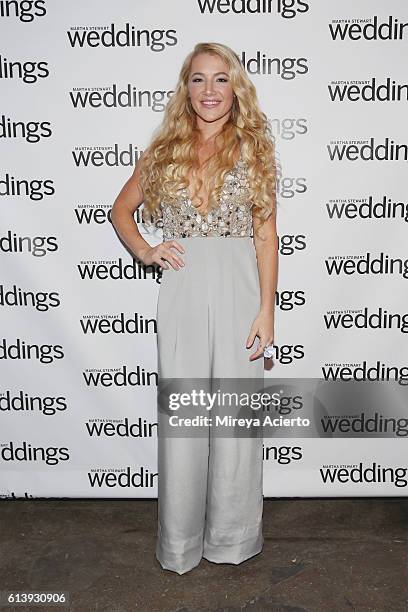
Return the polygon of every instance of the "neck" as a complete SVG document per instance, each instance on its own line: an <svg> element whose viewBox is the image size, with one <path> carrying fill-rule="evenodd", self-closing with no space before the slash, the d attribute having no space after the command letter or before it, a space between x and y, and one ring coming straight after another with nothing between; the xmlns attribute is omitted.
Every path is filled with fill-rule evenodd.
<svg viewBox="0 0 408 612"><path fill-rule="evenodd" d="M199 132L199 145L207 145L212 144L218 134L222 132L224 124L228 121L229 116L227 115L211 123L205 122L198 116L196 125Z"/></svg>

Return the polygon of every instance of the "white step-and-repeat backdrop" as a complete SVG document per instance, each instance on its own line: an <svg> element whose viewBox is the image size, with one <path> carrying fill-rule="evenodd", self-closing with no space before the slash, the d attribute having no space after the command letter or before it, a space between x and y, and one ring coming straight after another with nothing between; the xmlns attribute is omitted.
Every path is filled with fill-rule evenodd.
<svg viewBox="0 0 408 612"><path fill-rule="evenodd" d="M0 1L1 50L0 175L1 228L0 331L0 497L157 497L157 380L156 307L160 277L134 259L119 241L110 220L111 205L162 117L184 57L198 41L219 41L234 48L257 89L261 106L272 123L280 166L278 223L280 271L276 303L276 360L264 377L395 381L402 390L408 377L407 306L408 266L407 235L408 205L407 162L408 158L407 77L408 4L404 1L248 0L138 0ZM315 436L285 437L284 427L264 442L264 496L398 496L407 494L407 403L399 399L385 404L381 413L350 415L346 404L329 429L317 424ZM161 241L160 231L144 233L151 245Z"/></svg>

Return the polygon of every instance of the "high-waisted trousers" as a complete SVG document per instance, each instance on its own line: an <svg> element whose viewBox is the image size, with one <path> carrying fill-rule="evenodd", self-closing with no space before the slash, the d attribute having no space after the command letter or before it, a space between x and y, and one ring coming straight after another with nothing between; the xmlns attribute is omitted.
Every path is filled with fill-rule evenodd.
<svg viewBox="0 0 408 612"><path fill-rule="evenodd" d="M202 557L212 562L238 564L262 551L264 540L262 530L263 496L263 437L215 437L210 426L203 436L174 437L161 435L159 421L158 450L158 519L156 556L162 567L182 575L198 565ZM247 350L246 343L253 322L260 309L260 290L255 248L252 237L200 237L177 238L186 253L175 251L184 261L185 266L177 270L170 266L163 270L157 306L158 377L167 379L264 378L264 357L250 361L249 356L256 350L258 339Z"/></svg>

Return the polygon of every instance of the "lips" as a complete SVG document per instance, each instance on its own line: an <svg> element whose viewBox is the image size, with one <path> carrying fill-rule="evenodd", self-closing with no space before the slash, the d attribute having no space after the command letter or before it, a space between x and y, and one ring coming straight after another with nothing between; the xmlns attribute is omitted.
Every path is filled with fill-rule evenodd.
<svg viewBox="0 0 408 612"><path fill-rule="evenodd" d="M212 108L220 104L220 101L218 100L205 100L201 101L201 104L207 108Z"/></svg>

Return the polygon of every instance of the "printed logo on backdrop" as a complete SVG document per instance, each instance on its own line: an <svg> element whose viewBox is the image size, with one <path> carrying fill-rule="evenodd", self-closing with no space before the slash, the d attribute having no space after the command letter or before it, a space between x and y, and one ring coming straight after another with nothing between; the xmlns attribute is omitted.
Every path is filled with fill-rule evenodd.
<svg viewBox="0 0 408 612"><path fill-rule="evenodd" d="M370 220L377 219L381 220L386 219L400 219L406 222L408 221L408 201L397 200L398 201L384 195L381 200L376 199L372 196L357 198L343 198L329 199L326 203L326 209L330 220L337 220L345 218L350 219L366 219Z"/></svg>
<svg viewBox="0 0 408 612"><path fill-rule="evenodd" d="M303 57L299 58L289 57L282 58L276 57L270 57L265 54L258 51L254 57L248 57L244 50L241 55L241 61L249 75L274 75L278 76L284 80L294 80L297 76L307 74L309 71L307 58Z"/></svg>
<svg viewBox="0 0 408 612"><path fill-rule="evenodd" d="M407 475L408 469L403 466L396 467L389 465L384 466L374 461L370 464L361 461L357 464L323 464L319 471L322 483L326 485L354 485L364 484L371 485L375 492L374 485L380 485L391 484L395 487L402 488L407 486Z"/></svg>
<svg viewBox="0 0 408 612"><path fill-rule="evenodd" d="M86 368L83 372L83 377L86 387L102 388L121 387L157 387L158 381L158 376L156 371L149 371L139 365L134 369L130 369L126 364L121 367L113 368Z"/></svg>
<svg viewBox="0 0 408 612"><path fill-rule="evenodd" d="M376 312L370 312L370 308L366 306L364 309L350 309L344 310L340 309L336 309L328 311L323 316L326 330L363 329L387 330L396 329L403 333L408 333L408 313L390 312L383 307L379 307Z"/></svg>
<svg viewBox="0 0 408 612"><path fill-rule="evenodd" d="M332 140L326 145L329 158L330 161L394 161L396 162L408 160L408 145L405 143L399 143L387 137L383 141L377 142L375 138L371 137L370 139L352 140Z"/></svg>
<svg viewBox="0 0 408 612"><path fill-rule="evenodd" d="M299 252L305 251L307 248L306 237L304 234L292 235L282 234L284 235L278 235L278 242L279 254L288 256L293 255Z"/></svg>
<svg viewBox="0 0 408 612"><path fill-rule="evenodd" d="M295 364L303 360L305 356L305 346L302 344L283 344L279 345L275 344L275 361L278 361L280 365L290 365Z"/></svg>
<svg viewBox="0 0 408 612"><path fill-rule="evenodd" d="M27 308L32 308L40 312L46 312L53 308L60 306L61 302L59 293L54 291L51 292L19 287L15 284L10 287L0 284L0 306L12 308L20 307Z"/></svg>
<svg viewBox="0 0 408 612"><path fill-rule="evenodd" d="M136 312L131 316L127 316L123 311L117 314L83 315L80 321L80 326L84 335L109 334L107 335L118 334L133 334L142 335L157 334L157 323L156 318L146 318L143 314Z"/></svg>
<svg viewBox="0 0 408 612"><path fill-rule="evenodd" d="M140 89L128 82L124 87L114 83L112 85L97 87L74 87L69 91L69 95L73 108L78 109L91 108L95 109L102 108L145 108L150 109L154 112L163 112L169 99L175 90L158 90Z"/></svg>
<svg viewBox="0 0 408 612"><path fill-rule="evenodd" d="M39 79L43 79L48 77L50 73L48 69L48 62L42 61L36 61L32 60L24 61L15 58L11 59L0 54L0 79L11 79L20 80L26 84L35 84Z"/></svg>
<svg viewBox="0 0 408 612"><path fill-rule="evenodd" d="M22 139L29 143L36 143L45 138L49 138L52 134L51 125L50 121L45 121L41 122L37 121L33 121L15 120L3 114L0 117L0 140L13 140Z"/></svg>
<svg viewBox="0 0 408 612"><path fill-rule="evenodd" d="M405 82L400 84L389 77L386 78L385 83L380 81L375 76L368 80L332 80L328 86L329 96L330 100L334 102L356 102L360 101L365 102L398 102L402 101L406 102L408 99L408 83Z"/></svg>
<svg viewBox="0 0 408 612"><path fill-rule="evenodd" d="M34 396L22 390L16 393L9 390L0 392L0 413L3 414L7 413L11 414L15 413L36 414L40 414L46 416L53 416L60 412L65 412L68 408L66 396L52 396L48 395L42 396L38 392Z"/></svg>
<svg viewBox="0 0 408 612"><path fill-rule="evenodd" d="M408 418L406 414L406 405L407 393L406 386L392 381L327 381L323 379L271 379L266 388L260 384L262 392L249 396L253 400L249 405L259 411L258 418L262 423L264 437L271 438L369 438L378 437L395 439L408 437ZM263 401L264 396L275 401ZM161 413L161 403L158 411Z"/></svg>
<svg viewBox="0 0 408 612"><path fill-rule="evenodd" d="M6 172L3 179L0 173L0 197L13 197L28 198L33 201L40 201L45 197L54 195L55 193L54 181L51 179L29 179L22 177L18 178L13 175Z"/></svg>
<svg viewBox="0 0 408 612"><path fill-rule="evenodd" d="M383 252L376 254L368 252L364 255L348 255L350 256L338 255L329 256L324 259L326 271L329 276L338 277L341 275L350 276L358 275L359 276L372 276L376 277L387 276L393 276L400 277L404 279L408 279L408 258L393 257Z"/></svg>
<svg viewBox="0 0 408 612"><path fill-rule="evenodd" d="M394 365L392 364L388 365L378 359L374 364L366 360L359 362L342 363L338 362L328 362L321 367L322 375L325 380L360 382L392 381L402 386L408 386L408 366Z"/></svg>
<svg viewBox="0 0 408 612"><path fill-rule="evenodd" d="M3 468L12 465L15 470L19 465L28 464L38 464L39 468L45 465L53 467L70 460L70 456L68 447L46 446L36 445L26 441L18 442L11 440L7 442L0 443L0 459Z"/></svg>
<svg viewBox="0 0 408 612"><path fill-rule="evenodd" d="M298 118L287 117L282 119L274 118L269 120L274 137L289 141L294 140L299 136L307 135L309 132L308 120L304 117Z"/></svg>
<svg viewBox="0 0 408 612"><path fill-rule="evenodd" d="M306 303L306 292L303 290L283 290L279 291L277 290L276 292L275 307L282 311L291 311L298 307L304 306Z"/></svg>
<svg viewBox="0 0 408 612"><path fill-rule="evenodd" d="M280 465L289 465L295 462L302 462L303 458L303 454L301 446L290 446L286 445L272 446L266 445L264 442L263 447L263 460L266 462L274 462Z"/></svg>
<svg viewBox="0 0 408 612"><path fill-rule="evenodd" d="M377 41L403 40L407 38L407 22L401 22L398 18L391 15L386 18L375 16L364 18L351 18L333 19L328 25L330 36L333 41Z"/></svg>
<svg viewBox="0 0 408 612"><path fill-rule="evenodd" d="M0 339L0 361L10 360L15 362L22 361L37 361L42 364L51 364L56 361L64 359L65 356L63 346L58 344L37 344L33 342L28 342L21 338L17 338L10 340L4 337Z"/></svg>
<svg viewBox="0 0 408 612"><path fill-rule="evenodd" d="M133 167L136 163L143 152L137 146L130 143L126 149L122 149L117 142L113 145L101 146L76 146L71 152L73 157L74 163L76 167L90 167L88 166L100 167L104 166L109 167L117 167L121 166L128 167Z"/></svg>
<svg viewBox="0 0 408 612"><path fill-rule="evenodd" d="M95 48L99 47L110 48L125 48L140 47L147 48L154 52L159 52L163 51L168 47L176 46L178 42L175 29L151 29L146 28L136 29L133 24L127 22L123 26L113 23L109 25L87 25L71 26L66 32L69 44L73 48Z"/></svg>
<svg viewBox="0 0 408 612"><path fill-rule="evenodd" d="M49 253L56 252L59 248L58 242L56 236L29 236L25 235L21 236L9 229L5 235L0 235L0 252L12 254L29 254L35 257L44 257Z"/></svg>
<svg viewBox="0 0 408 612"><path fill-rule="evenodd" d="M198 8L201 14L230 14L241 15L244 17L248 17L253 14L258 15L276 15L285 19L291 19L309 11L309 3L304 0L196 0Z"/></svg>
<svg viewBox="0 0 408 612"><path fill-rule="evenodd" d="M114 489L153 488L157 486L158 474L153 472L143 465L135 469L133 467L105 469L106 468L94 468L89 470L87 474L89 484L92 489L100 489L105 488Z"/></svg>
<svg viewBox="0 0 408 612"><path fill-rule="evenodd" d="M322 437L338 438L341 437L362 437L366 438L375 437L400 438L406 438L408 434L408 420L405 416L401 416L396 414L388 414L393 412L393 408L389 408L384 415L378 411L365 410L357 414L325 414L323 413L319 415L319 424L323 433Z"/></svg>
<svg viewBox="0 0 408 612"><path fill-rule="evenodd" d="M128 416L123 419L89 419L85 424L87 432L90 438L102 438L103 442L107 438L152 438L157 436L158 423L140 417L135 420L129 421Z"/></svg>
<svg viewBox="0 0 408 612"><path fill-rule="evenodd" d="M112 223L111 216L112 204L100 204L79 204L74 209L75 218L78 224L78 225L87 227L100 226L106 226L106 222L110 224L110 229L112 229ZM145 235L152 237L160 238L160 242L163 236L163 232L158 223L152 226L144 226L142 223L142 211L144 207L143 202L136 210L133 216L135 221L138 225L138 229L142 236Z"/></svg>
<svg viewBox="0 0 408 612"><path fill-rule="evenodd" d="M307 179L304 177L293 177L287 176L282 178L278 177L276 182L277 184L277 192L279 196L283 199L292 199L300 195L305 194L308 190Z"/></svg>
<svg viewBox="0 0 408 612"><path fill-rule="evenodd" d="M75 217L78 224L88 226L93 225L104 225L108 222L112 224L111 217L112 204L104 204L80 204L74 208Z"/></svg>
<svg viewBox="0 0 408 612"><path fill-rule="evenodd" d="M77 267L81 280L99 281L112 280L153 280L160 285L162 276L162 270L158 266L140 263L142 262L133 258L131 263L126 264L122 257L112 260L81 260Z"/></svg>
<svg viewBox="0 0 408 612"><path fill-rule="evenodd" d="M33 21L37 18L40 18L45 16L47 12L45 0L34 0L30 1L24 0L0 0L0 18L16 18L23 23L29 23Z"/></svg>

